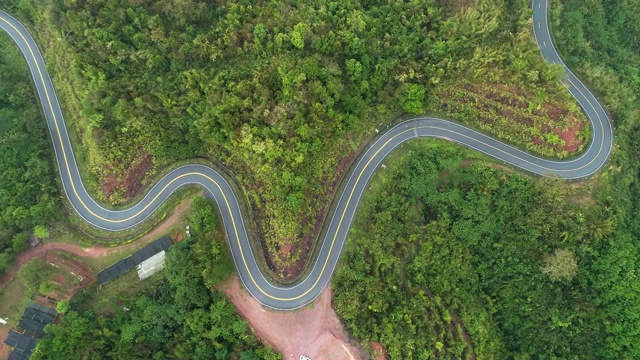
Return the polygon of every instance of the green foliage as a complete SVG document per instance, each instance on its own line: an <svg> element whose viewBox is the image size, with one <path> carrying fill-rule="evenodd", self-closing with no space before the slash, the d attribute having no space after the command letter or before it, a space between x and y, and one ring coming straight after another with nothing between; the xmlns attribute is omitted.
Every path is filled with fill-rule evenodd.
<svg viewBox="0 0 640 360"><path fill-rule="evenodd" d="M197 263L202 265L200 272L203 276L205 285L210 288L227 280L232 274L235 269L232 257L226 242L225 237L217 211L212 201L208 201L200 197L193 197L189 217L191 226L193 227L192 236L192 241L188 243L191 248L191 253Z"/></svg>
<svg viewBox="0 0 640 360"><path fill-rule="evenodd" d="M422 86L418 84L407 84L404 89L401 101L403 110L411 114L423 114L425 106L425 101L426 89Z"/></svg>
<svg viewBox="0 0 640 360"><path fill-rule="evenodd" d="M12 243L12 249L13 253L18 254L25 250L29 245L28 241L29 239L29 234L27 233L19 233L15 235L14 236L11 241Z"/></svg>
<svg viewBox="0 0 640 360"><path fill-rule="evenodd" d="M583 261L593 262L593 270L583 281L593 287L591 297L598 308L597 317L602 324L600 330L604 336L593 339L598 349L594 359L640 358L640 286L637 280L640 255L637 239L640 239L640 223L637 218L640 208L640 123L640 109L637 104L640 97L640 51L638 47L640 16L637 1L563 0L553 2L550 20L555 31L555 39L564 57L573 67L580 76L593 86L611 113L615 124L616 146L610 160L601 176L601 186L598 196L598 207L588 213L584 223L588 233L598 240L595 246L589 248L580 262L581 274Z"/></svg>
<svg viewBox="0 0 640 360"><path fill-rule="evenodd" d="M94 350L98 348L99 342L95 337L91 336L96 326L90 320L89 313L82 316L75 311L71 311L63 317L59 325L50 324L45 327L45 330L48 334L44 339L39 341L30 359L95 359Z"/></svg>
<svg viewBox="0 0 640 360"><path fill-rule="evenodd" d="M47 336L38 342L32 359L163 359L167 358L186 359L275 359L280 358L271 350L261 346L244 320L237 315L235 309L222 294L205 285L204 269L208 266L208 260L200 257L198 244L205 241L192 238L171 246L167 252L165 267L166 281L159 282L157 289L114 300L111 311L98 314L88 311L81 314L73 310L64 315L60 325L50 325L46 328ZM59 302L57 311L69 310L69 306ZM83 305L74 303L74 309Z"/></svg>
<svg viewBox="0 0 640 360"><path fill-rule="evenodd" d="M193 266L194 262L191 251L191 240L178 243L167 252L165 261L166 267L165 272L167 279L174 289L173 296L175 303L181 308L187 309L200 308L207 306L210 300L208 291L202 282L203 263L198 263L199 267Z"/></svg>
<svg viewBox="0 0 640 360"><path fill-rule="evenodd" d="M0 273L2 273L11 267L14 259L14 255L11 253L2 252L1 254L0 252Z"/></svg>
<svg viewBox="0 0 640 360"><path fill-rule="evenodd" d="M48 238L49 236L49 231L46 227L41 225L37 225L34 229L34 235L41 239Z"/></svg>
<svg viewBox="0 0 640 360"><path fill-rule="evenodd" d="M46 274L47 265L38 259L33 259L22 265L18 271L18 276L23 284L27 288L27 292L31 297L44 283L44 290L47 290L49 288L44 281Z"/></svg>
<svg viewBox="0 0 640 360"><path fill-rule="evenodd" d="M66 314L70 309L70 305L68 300L64 299L61 299L56 305L56 311L61 314Z"/></svg>
<svg viewBox="0 0 640 360"><path fill-rule="evenodd" d="M585 214L593 211L602 214L603 204L594 209L565 203L565 190L544 181L537 183L518 174L509 174L476 162L459 166L464 152L451 145L417 146L401 161L386 171L380 187L365 197L333 282L335 293L334 306L351 333L365 342L380 341L392 358L470 358L472 353L478 358L570 358L635 357L638 348L633 341L640 333L638 317L640 286L634 281L638 260L638 251L627 230L618 229L600 237L585 228ZM609 221L615 221L610 212L601 215ZM546 273L562 281L554 281Z"/></svg>
<svg viewBox="0 0 640 360"><path fill-rule="evenodd" d="M99 185L112 175L125 173L131 159L143 152L150 153L156 166L201 154L227 164L238 177L254 207L269 250L275 250L284 241L294 245L314 228L317 216L326 210L337 168L379 124L402 112L421 114L428 110L426 101L439 86L452 87L451 79L465 78L471 81L512 82L521 88L536 87L541 94L553 97L560 90L564 92L540 57L530 34L528 3L521 1L482 1L475 7L445 19L434 0L367 4L356 1L339 1L238 3L234 1L209 2L125 1L21 1L18 6L7 0L0 2L38 24L36 35L47 56L47 60L70 124L82 143L83 166L99 179L91 187L104 199ZM290 259L298 259L300 254L291 254Z"/></svg>
<svg viewBox="0 0 640 360"><path fill-rule="evenodd" d="M29 232L34 225L56 219L59 211L56 199L58 195L57 187L53 181L54 175L45 124L41 117L37 102L32 89L32 81L20 52L7 35L3 31L0 35L0 80L0 155L0 228L0 250L2 258L0 269L0 273L10 266L16 254L25 250Z"/></svg>
<svg viewBox="0 0 640 360"><path fill-rule="evenodd" d="M472 83L467 79L456 79L448 86L439 88L429 100L431 106L446 117L467 123L514 144L519 144L530 152L551 157L563 158L580 151L590 140L590 128L584 115L571 99L561 96L552 99L537 90L522 89L485 82ZM571 130L573 134L568 134L575 136L575 143L566 143L558 135ZM571 153L565 149L572 149Z"/></svg>
<svg viewBox="0 0 640 360"><path fill-rule="evenodd" d="M54 284L50 281L42 281L39 286L38 289L38 291L42 294L47 295L54 291L56 289L55 288Z"/></svg>
<svg viewBox="0 0 640 360"><path fill-rule="evenodd" d="M578 266L575 254L573 251L566 249L557 249L551 254L547 254L543 257L544 263L542 268L542 272L548 275L555 280L572 280L578 272Z"/></svg>

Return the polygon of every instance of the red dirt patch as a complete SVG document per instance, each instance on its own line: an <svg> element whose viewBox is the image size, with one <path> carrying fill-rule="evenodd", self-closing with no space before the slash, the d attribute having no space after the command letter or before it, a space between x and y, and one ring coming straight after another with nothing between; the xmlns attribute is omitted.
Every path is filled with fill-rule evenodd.
<svg viewBox="0 0 640 360"><path fill-rule="evenodd" d="M69 257L63 256L51 251L45 253L44 257L44 261L66 271L77 279L78 283L64 294L56 293L58 299L70 299L73 294L79 289L88 285L94 281L95 277L92 271L84 264Z"/></svg>
<svg viewBox="0 0 640 360"><path fill-rule="evenodd" d="M536 145L540 151L558 154L565 152L568 154L578 152L585 141L580 135L586 123L578 113L570 113L569 109L561 103L555 102L548 102L537 108L535 97L530 91L513 86L496 83L461 83L457 90L447 90L438 95L440 109L450 116L464 120L479 128L495 135L500 134L514 142L524 144L531 143ZM467 115L468 111L472 112L473 116ZM460 111L465 108L469 110Z"/></svg>
<svg viewBox="0 0 640 360"><path fill-rule="evenodd" d="M265 310L257 301L241 288L238 277L234 275L232 279L222 286L222 289L241 314L254 329L257 336L265 343L282 353L284 359L299 359L300 355L305 355L313 359L359 359L367 357L363 350L354 348L349 342L347 335L344 329L331 305L331 291L329 285L317 300L311 305L295 311L283 312Z"/></svg>
<svg viewBox="0 0 640 360"><path fill-rule="evenodd" d="M292 243L291 243L290 239L286 239L288 240L285 240L284 244L280 246L281 256L283 259L284 260L288 258L293 247Z"/></svg>
<svg viewBox="0 0 640 360"><path fill-rule="evenodd" d="M168 217L152 230L134 242L116 247L107 247L99 245L94 245L89 248L84 248L79 246L66 243L52 242L44 242L39 246L29 248L18 256L12 268L6 271L0 278L0 287L4 286L8 281L14 278L20 266L32 259L50 251L58 250L67 252L82 257L87 257L96 258L124 251L133 247L140 247L154 240L167 228L171 226L187 211L191 204L191 200L186 200Z"/></svg>
<svg viewBox="0 0 640 360"><path fill-rule="evenodd" d="M63 283L65 279L63 275L61 274L56 274L53 279L53 282L57 284L61 284Z"/></svg>
<svg viewBox="0 0 640 360"><path fill-rule="evenodd" d="M577 134L581 132L583 128L583 123L576 121L573 115L569 115L569 123L572 124L566 131L560 131L559 135L564 142L562 149L570 153L575 152L580 148L584 141L578 138Z"/></svg>
<svg viewBox="0 0 640 360"><path fill-rule="evenodd" d="M58 261L62 264L68 264L70 269L75 271L85 278L93 278L93 273L83 264L77 267L71 264L73 260L62 258L62 260L56 260L55 255L50 253L56 251L63 251L77 256L96 257L103 256L107 251L92 251L94 247L86 249L78 246L64 243L44 243L46 244L31 248L19 255L11 269L7 270L0 278L0 288L13 279L21 266L25 263L37 257L45 257L45 260L52 256L53 261ZM103 248L106 250L110 248Z"/></svg>
<svg viewBox="0 0 640 360"><path fill-rule="evenodd" d="M130 164L126 168L124 172L119 173L117 177L115 171L111 173L104 182L103 187L103 194L108 199L116 190L120 190L125 198L125 201L132 199L142 191L143 185L143 181L146 176L153 168L153 163L152 156L144 151L142 154L132 160Z"/></svg>
<svg viewBox="0 0 640 360"><path fill-rule="evenodd" d="M374 354L375 359L378 360L387 360L387 355L386 351L382 345L378 342L371 342L370 344Z"/></svg>

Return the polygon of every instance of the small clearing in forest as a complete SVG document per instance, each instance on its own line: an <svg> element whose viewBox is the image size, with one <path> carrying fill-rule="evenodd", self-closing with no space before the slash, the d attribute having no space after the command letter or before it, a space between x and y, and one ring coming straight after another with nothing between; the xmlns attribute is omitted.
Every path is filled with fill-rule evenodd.
<svg viewBox="0 0 640 360"><path fill-rule="evenodd" d="M249 294L240 285L239 278L235 275L221 287L231 302L235 305L239 312L255 330L256 335L264 342L283 354L283 359L299 359L300 355L305 355L313 359L339 359L352 360L366 358L366 352L360 348L356 348L350 343L346 332L332 307L332 295L330 286L310 305L298 310L285 312L281 311L266 310Z"/></svg>

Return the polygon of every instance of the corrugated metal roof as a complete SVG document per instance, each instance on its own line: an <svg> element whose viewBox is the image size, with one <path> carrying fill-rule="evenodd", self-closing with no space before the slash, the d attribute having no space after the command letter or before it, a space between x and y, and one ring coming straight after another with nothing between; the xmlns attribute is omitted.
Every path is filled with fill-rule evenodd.
<svg viewBox="0 0 640 360"><path fill-rule="evenodd" d="M141 249L135 253L131 256L134 260L135 264L137 265L157 254L167 249L171 246L172 242L169 237L164 237L152 243Z"/></svg>
<svg viewBox="0 0 640 360"><path fill-rule="evenodd" d="M23 354L27 354L27 359L31 352L36 345L37 340L31 337L17 332L11 329L4 343L14 348L14 354L16 351ZM17 354L15 355L21 355Z"/></svg>
<svg viewBox="0 0 640 360"><path fill-rule="evenodd" d="M134 269L137 265L167 249L172 245L171 239L167 236L159 239L141 249L129 257L121 260L115 264L110 266L99 273L98 274L98 280L101 285L120 276L130 270Z"/></svg>

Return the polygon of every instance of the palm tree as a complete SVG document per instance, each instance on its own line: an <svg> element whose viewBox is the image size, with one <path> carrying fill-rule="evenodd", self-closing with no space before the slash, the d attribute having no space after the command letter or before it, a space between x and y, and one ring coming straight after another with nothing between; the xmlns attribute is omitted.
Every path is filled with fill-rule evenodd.
<svg viewBox="0 0 640 360"><path fill-rule="evenodd" d="M586 225L584 229L584 235L593 239L596 241L600 241L604 239L615 232L616 228L616 224L614 223L613 219L601 213L590 213L587 217Z"/></svg>

